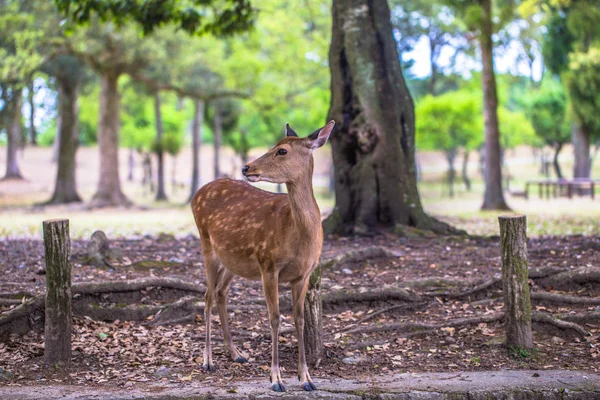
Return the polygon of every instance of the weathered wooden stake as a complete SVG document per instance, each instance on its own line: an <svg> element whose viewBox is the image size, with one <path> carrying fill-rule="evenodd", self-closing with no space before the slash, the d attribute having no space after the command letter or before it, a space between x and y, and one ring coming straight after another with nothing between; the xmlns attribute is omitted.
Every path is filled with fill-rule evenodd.
<svg viewBox="0 0 600 400"><path fill-rule="evenodd" d="M502 272L502 279L504 298L506 341L507 347L511 347L529 349L533 348L531 324L531 306L528 279L528 265L526 223L526 216L499 216Z"/></svg>
<svg viewBox="0 0 600 400"><path fill-rule="evenodd" d="M321 266L318 266L312 273L310 277L310 281L305 300L304 319L305 317L304 334L304 338L307 360L310 364L314 364L318 359L322 357L324 348L323 339L322 317L321 284Z"/></svg>
<svg viewBox="0 0 600 400"><path fill-rule="evenodd" d="M45 362L47 366L69 365L71 356L71 341L72 317L71 304L72 300L71 283L71 265L70 258L71 246L69 232L69 220L49 220L43 222L43 231L45 252L46 272L45 326Z"/></svg>

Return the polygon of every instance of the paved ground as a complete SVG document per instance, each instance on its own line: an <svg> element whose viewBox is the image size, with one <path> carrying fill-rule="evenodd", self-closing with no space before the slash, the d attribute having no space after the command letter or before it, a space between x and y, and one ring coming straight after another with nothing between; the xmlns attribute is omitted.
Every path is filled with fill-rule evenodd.
<svg viewBox="0 0 600 400"><path fill-rule="evenodd" d="M241 382L235 387L215 389L201 386L201 381L175 385L149 385L142 388L121 389L108 387L96 388L73 386L58 386L0 387L0 399L13 400L38 400L53 399L76 400L86 399L95 400L148 399L156 400L199 399L317 399L348 399L352 400L369 399L433 400L442 399L488 400L499 399L578 399L585 400L600 399L600 376L574 371L497 371L493 372L466 372L458 374L443 373L401 374L378 377L370 381L338 380L332 381L319 379L315 381L320 390L309 393L300 390L300 385L296 382L287 381L287 393L275 393L269 390L268 382L259 381Z"/></svg>

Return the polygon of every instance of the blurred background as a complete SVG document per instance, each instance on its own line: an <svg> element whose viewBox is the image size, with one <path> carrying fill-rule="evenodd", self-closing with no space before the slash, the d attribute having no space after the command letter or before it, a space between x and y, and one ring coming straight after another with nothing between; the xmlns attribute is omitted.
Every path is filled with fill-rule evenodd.
<svg viewBox="0 0 600 400"><path fill-rule="evenodd" d="M187 202L198 187L218 177L241 178L240 167L282 139L286 121L303 137L325 124L330 100L329 48L331 41L331 2L314 0L267 0L254 4L258 11L252 29L237 35L191 35L169 24L144 33L134 22L92 18L82 25L55 8L61 1L5 1L0 1L0 167L4 178L0 182L0 235L6 237L40 237L42 219L70 217L73 237L86 237L99 228L111 236L137 236L162 232L177 235L197 234ZM600 114L600 9L594 1L558 1L494 3L493 39L497 89L503 187L508 204L516 212L528 214L531 235L566 234L600 234L600 199L593 195L600 183L560 195L540 198L538 180L590 180L600 177ZM458 2L433 0L389 1L390 15L405 77L415 104L418 187L425 211L473 234L496 234L496 211L480 211L484 190L484 123L481 55L473 20L478 17ZM329 214L335 202L331 151L329 144L315 153L314 189L323 215ZM286 188L261 183L265 190L282 191ZM67 140L60 144L61 128ZM529 197L523 195L529 181Z"/></svg>

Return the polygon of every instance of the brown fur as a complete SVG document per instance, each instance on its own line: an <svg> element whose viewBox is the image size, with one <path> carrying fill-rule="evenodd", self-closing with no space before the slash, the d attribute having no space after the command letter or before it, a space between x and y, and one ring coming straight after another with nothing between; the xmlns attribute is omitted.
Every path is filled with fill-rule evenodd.
<svg viewBox="0 0 600 400"><path fill-rule="evenodd" d="M249 180L285 183L289 194L275 194L258 189L243 181L224 179L214 181L201 188L193 198L191 206L200 235L207 279L206 307L207 331L204 367L212 370L212 356L210 348L210 313L212 302L216 301L223 329L225 341L234 360L244 360L231 341L227 319L226 304L227 289L234 275L253 280L262 280L270 318L272 337L278 338L279 326L278 282L291 282L294 314L299 344L299 377L308 391L315 388L309 376L304 353L303 328L304 324L303 307L310 274L317 264L321 253L323 237L320 214L312 189L313 159L312 150L324 144L333 128L333 121L315 135L304 139L290 136L283 139L267 153L247 165L246 175ZM275 390L285 390L279 373L277 339L273 339L271 378ZM281 154L280 149L284 149L287 154Z"/></svg>

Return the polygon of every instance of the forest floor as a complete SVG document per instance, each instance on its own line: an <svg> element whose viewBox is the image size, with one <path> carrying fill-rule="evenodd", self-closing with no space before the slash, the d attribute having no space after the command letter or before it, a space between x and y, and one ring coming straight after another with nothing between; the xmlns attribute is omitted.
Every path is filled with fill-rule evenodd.
<svg viewBox="0 0 600 400"><path fill-rule="evenodd" d="M550 301L534 300L534 310L577 322L588 334L582 335L568 329L534 330L534 351L514 349L511 353L503 346L502 301L497 279L500 272L499 238L451 237L400 238L395 236L379 236L372 238L351 239L335 238L325 241L323 259L333 260L325 265L323 272L325 355L317 368L311 367L311 376L319 378L352 378L408 372L449 372L527 369L544 370L566 369L598 373L600 330L597 278L553 279L551 274L595 271L600 265L600 236L539 237L529 240L530 271L535 269L539 279L531 279L532 293L569 294L581 299L592 299L586 304L574 304L564 296ZM154 324L162 315L150 315L143 321L98 321L78 315L74 320L72 366L66 373L45 370L43 366L43 333L32 331L24 336L12 335L0 345L0 385L39 385L66 384L119 387L191 381L226 389L241 379L268 379L271 342L260 283L237 278L232 285L228 301L234 340L250 361L245 364L235 364L226 356L222 343L218 317L213 317L213 356L217 371L209 374L201 369L205 327L202 312L195 313L183 323L166 325ZM199 240L192 236L177 239L171 235L111 240L111 247L122 250L123 258L111 268L98 268L73 262L73 283L123 280L153 277L172 277L203 287L204 276ZM16 239L0 241L0 293L43 294L45 287L43 245L39 240ZM279 340L283 379L295 386L297 350L292 318L283 301L281 335ZM73 256L76 260L86 253L86 241L74 240ZM163 301L142 290L141 304L156 305ZM282 296L289 297L289 290L284 284L281 289ZM0 310L5 313L16 305L8 305ZM386 250L369 252L364 249Z"/></svg>

